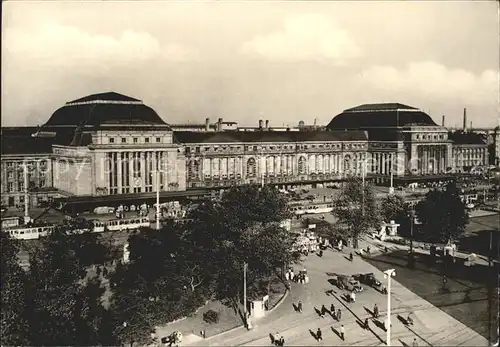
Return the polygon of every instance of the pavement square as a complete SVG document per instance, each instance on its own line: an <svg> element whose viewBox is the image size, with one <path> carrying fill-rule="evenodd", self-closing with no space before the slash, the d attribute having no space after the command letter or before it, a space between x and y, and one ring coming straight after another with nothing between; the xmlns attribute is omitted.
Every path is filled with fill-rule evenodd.
<svg viewBox="0 0 500 347"><path fill-rule="evenodd" d="M357 256L352 263L344 258L350 250L345 248L343 253L331 250L324 252L323 257L319 257L315 254L310 254L301 265L296 266L297 271L306 267L311 282L306 285L293 283L290 295L272 312L265 317L255 322L252 330L239 329L205 339L182 344L196 346L233 346L237 345L252 346L267 345L271 343L270 334L278 333L285 338L285 345L295 346L312 345L335 345L339 346L358 345L386 345L386 332L372 322L371 315L365 308L372 310L375 303L379 306L380 315L379 319L382 323L386 318L387 297L374 289L366 286L364 291L357 295L356 302L348 304L340 297L344 293L329 283L327 273L349 274L373 272L378 279L384 282L383 273ZM398 283L396 275L391 284L391 318L392 324L391 339L392 345L411 345L415 337L419 346L433 345L446 346L488 346L486 339ZM343 311L342 322L336 322L328 313L323 319L315 312L314 308L320 309L323 304L329 309L332 303ZM410 311L414 313L414 326L406 327L397 316L406 317ZM345 341L342 341L332 328L338 330L343 323L346 332ZM309 331L315 332L320 327L323 333L323 341L317 342ZM296 313L292 305L300 300L303 304L303 313ZM371 330L364 330L358 322L364 320L369 317ZM333 296L326 293L331 290L335 291Z"/></svg>

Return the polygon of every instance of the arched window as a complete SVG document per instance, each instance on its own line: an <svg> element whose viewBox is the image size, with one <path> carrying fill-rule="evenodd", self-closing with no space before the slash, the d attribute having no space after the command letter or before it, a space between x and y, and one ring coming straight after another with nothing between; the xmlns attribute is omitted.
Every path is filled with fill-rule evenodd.
<svg viewBox="0 0 500 347"><path fill-rule="evenodd" d="M193 161L189 161L187 165L188 174L188 178L193 178L194 176Z"/></svg>
<svg viewBox="0 0 500 347"><path fill-rule="evenodd" d="M256 162L254 158L249 158L247 162L247 177L255 177L256 175Z"/></svg>
<svg viewBox="0 0 500 347"><path fill-rule="evenodd" d="M306 174L306 159L304 157L300 157L298 161L298 170L299 174Z"/></svg>
<svg viewBox="0 0 500 347"><path fill-rule="evenodd" d="M343 169L344 173L349 173L351 170L351 156L349 155L345 155L343 161Z"/></svg>
<svg viewBox="0 0 500 347"><path fill-rule="evenodd" d="M193 178L197 178L199 176L200 170L200 165L198 161L197 160L193 160L191 164L192 168L191 177Z"/></svg>

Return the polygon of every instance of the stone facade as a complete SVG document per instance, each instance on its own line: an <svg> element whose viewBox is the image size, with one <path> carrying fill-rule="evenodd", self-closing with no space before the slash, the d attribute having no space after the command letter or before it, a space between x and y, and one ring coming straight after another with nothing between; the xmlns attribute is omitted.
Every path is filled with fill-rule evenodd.
<svg viewBox="0 0 500 347"><path fill-rule="evenodd" d="M53 170L51 158L49 154L26 154L22 155L2 155L1 160L1 199L2 205L9 206L23 206L25 197L25 183L28 182L29 196L31 206L36 206L43 202L48 201L50 196L53 185ZM27 169L27 177L25 177L25 166Z"/></svg>
<svg viewBox="0 0 500 347"><path fill-rule="evenodd" d="M448 139L448 130L441 126L422 126L410 125L402 128L402 132L404 136L407 150L406 169L407 173L419 175L436 174L442 174L453 170L453 163L450 157L452 145L452 141Z"/></svg>
<svg viewBox="0 0 500 347"><path fill-rule="evenodd" d="M92 133L92 144L85 146L53 146L54 162L55 188L73 195L111 195L150 192L156 191L158 184L161 191L180 190L185 189L185 165L180 145L173 144L172 132L167 128L148 131L137 126L136 130L100 130ZM157 181L157 172L159 172L159 183Z"/></svg>
<svg viewBox="0 0 500 347"><path fill-rule="evenodd" d="M29 163L30 204L34 206L52 196L92 196L148 193L157 191L183 191L189 188L221 187L252 183L271 183L289 186L333 181L353 175L373 174L386 181L391 174L397 177L467 171L471 166L483 166L487 164L487 146L468 136L465 142L451 140L447 129L434 123L431 118L420 110L399 104L364 105L346 111L332 120L328 127L329 131L317 130L316 124L311 131L290 131L273 131L267 122L260 121L255 131L237 131L235 123L219 120L215 125L206 120L205 125L198 125L195 131L175 131L151 109L138 100L114 92L89 96L69 103L57 110L37 134L21 135L33 142L31 148L16 152L16 141L23 141L21 136L1 140L3 144L14 144L8 153L2 149L1 166L2 204L8 206L22 205L25 196L23 163ZM36 145L37 135L54 136L48 147L42 148ZM496 139L497 153L500 142L497 132ZM370 120L380 124L364 124ZM225 128L222 124L230 124L231 128Z"/></svg>
<svg viewBox="0 0 500 347"><path fill-rule="evenodd" d="M464 172L468 172L475 167L487 166L488 160L488 152L487 148L483 145L475 144L454 144L452 151L453 165L454 171L460 173Z"/></svg>
<svg viewBox="0 0 500 347"><path fill-rule="evenodd" d="M284 185L339 179L348 175L362 175L362 160L367 157L368 141L353 141L348 143L339 141L311 142L292 143L275 141L277 142L247 143L195 143L187 144L185 148L187 175L186 179L188 187L202 187L225 186L236 184L261 183L280 183Z"/></svg>

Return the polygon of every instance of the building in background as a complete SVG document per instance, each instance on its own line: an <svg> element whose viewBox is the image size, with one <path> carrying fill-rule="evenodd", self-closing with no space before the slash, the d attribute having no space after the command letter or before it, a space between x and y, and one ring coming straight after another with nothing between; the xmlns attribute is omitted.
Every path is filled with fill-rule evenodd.
<svg viewBox="0 0 500 347"><path fill-rule="evenodd" d="M327 128L331 130L341 130L362 129L368 131L369 145L368 156L370 160L368 172L378 175L381 180L392 172L396 178L431 175L442 175L454 172L464 172L472 168L483 167L487 166L487 144L474 134L464 131L460 133L450 133L446 127L436 124L429 115L417 108L397 103L384 103L380 104L365 104L346 110L332 119ZM466 124L466 114L464 110L464 127Z"/></svg>
<svg viewBox="0 0 500 347"><path fill-rule="evenodd" d="M280 131L226 132L211 133L207 132L176 132L175 137L185 148L187 183L188 187L207 187L226 186L250 183L270 183L288 186L303 184L321 183L341 179L347 175L362 175L362 163L368 148L368 139L365 131L354 131L306 132Z"/></svg>
<svg viewBox="0 0 500 347"><path fill-rule="evenodd" d="M380 104L362 105L345 111L332 119L328 126L306 125L302 120L297 127L271 127L269 121L260 120L257 127L238 127L236 122L225 122L220 118L213 124L208 117L203 124L185 124L169 125L152 109L139 100L115 92L92 95L69 102L59 109L40 127L2 128L1 182L2 204L6 206L21 205L27 195L31 206L42 205L54 197L138 196L158 190L165 192L182 192L188 189L222 187L250 183L276 184L285 187L335 182L351 175L371 174L380 182L388 183L391 173L398 178L410 178L464 171L486 164L486 147L472 134L450 134L446 128L435 123L430 116L418 109L400 104ZM29 196L24 189L26 181L29 186ZM464 159L454 158L460 154Z"/></svg>

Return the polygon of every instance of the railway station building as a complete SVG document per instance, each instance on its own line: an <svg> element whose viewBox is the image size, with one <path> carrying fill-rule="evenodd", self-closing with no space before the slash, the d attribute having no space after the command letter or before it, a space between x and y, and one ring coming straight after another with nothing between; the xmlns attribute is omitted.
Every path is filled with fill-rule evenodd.
<svg viewBox="0 0 500 347"><path fill-rule="evenodd" d="M272 129L260 121L255 129L238 128L234 122L220 122L212 127L207 120L204 126L170 125L151 108L139 100L117 93L111 92L91 95L67 103L55 111L41 127L2 128L1 179L2 205L9 207L23 204L27 187L31 206L36 206L58 197L78 197L99 198L151 194L158 190L173 194L198 189L217 189L239 184L254 183L272 184L284 187L321 184L340 181L351 175L359 176L363 174L380 182L388 182L389 177L412 179L443 175L472 166L487 165L487 146L479 137L451 135L445 127L437 125L430 116L418 109L400 104L380 104L364 105L349 109L334 117L326 127L300 127L296 129ZM467 160L456 160L457 153L468 153Z"/></svg>

